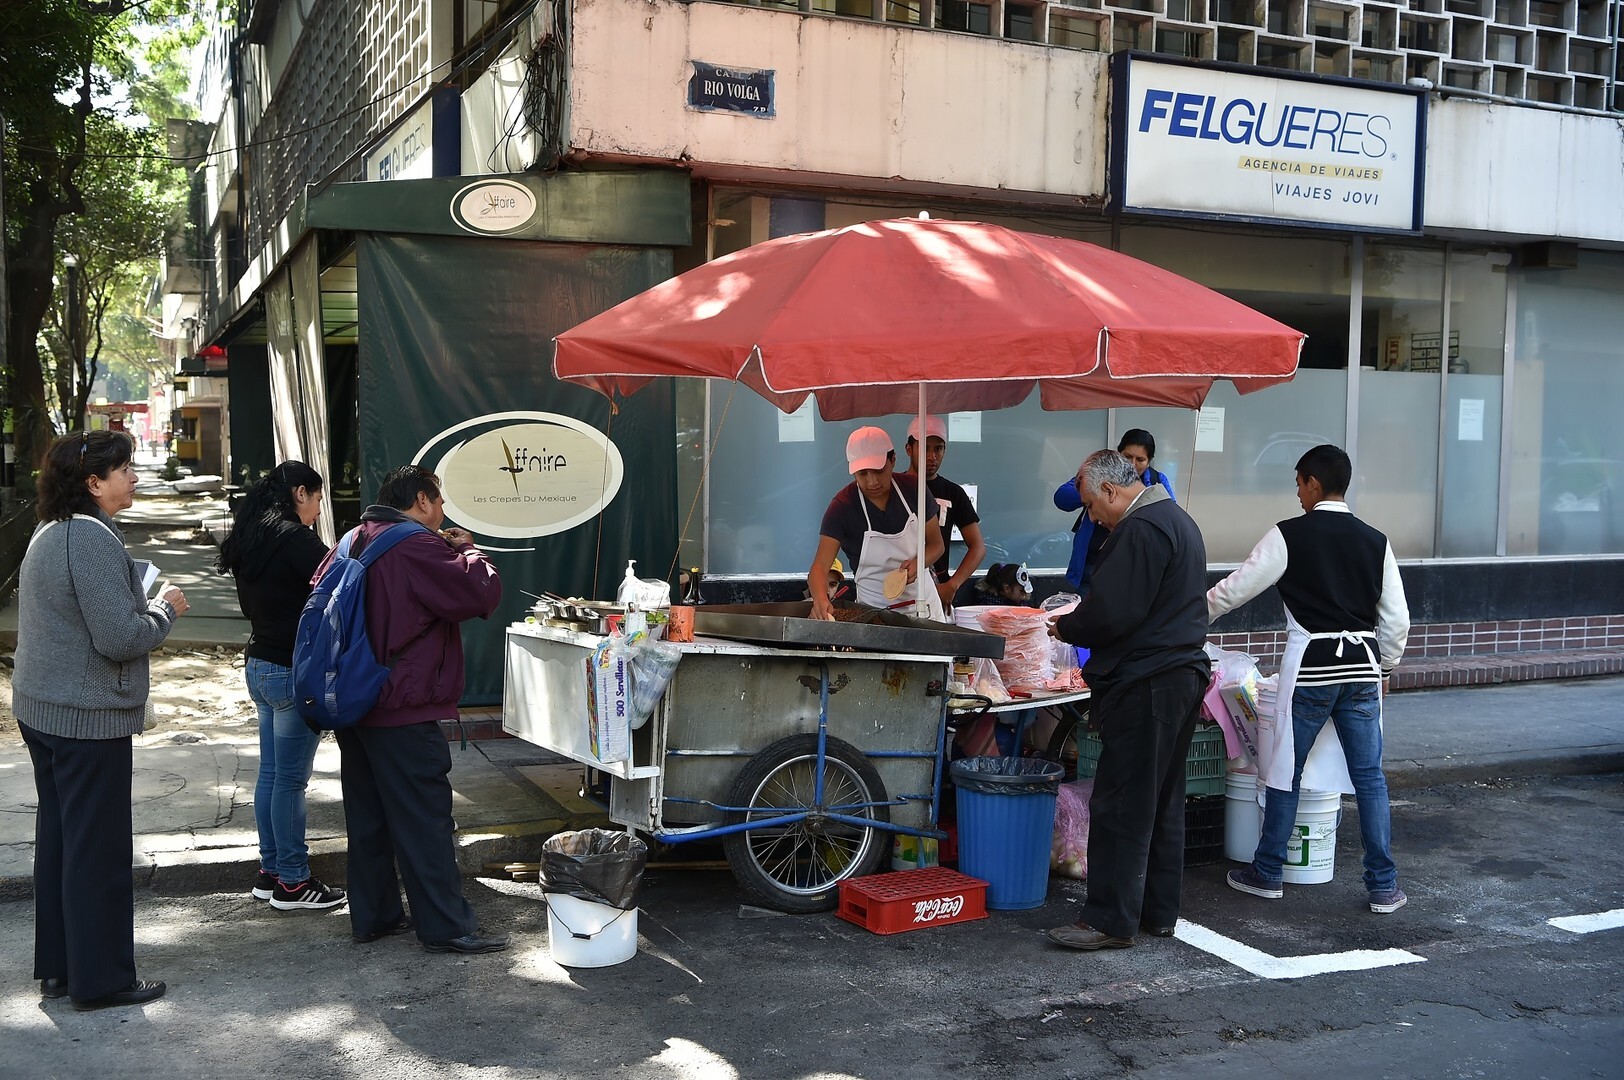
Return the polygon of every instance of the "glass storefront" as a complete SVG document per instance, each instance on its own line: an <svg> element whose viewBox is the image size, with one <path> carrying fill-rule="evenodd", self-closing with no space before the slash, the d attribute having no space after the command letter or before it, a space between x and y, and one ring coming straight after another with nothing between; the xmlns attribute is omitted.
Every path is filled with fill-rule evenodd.
<svg viewBox="0 0 1624 1080"><path fill-rule="evenodd" d="M1624 301L1624 254L1580 251L1577 267L1566 269L1522 269L1517 276L1515 362L1512 374L1507 553L1517 555L1568 555L1624 552L1624 428L1618 405L1624 398Z"/></svg>
<svg viewBox="0 0 1624 1080"><path fill-rule="evenodd" d="M1173 408L1044 413L1035 396L1018 408L953 417L943 474L975 490L989 552L985 562L1024 561L1035 571L1059 572L1069 556L1072 517L1053 508L1052 493L1085 456L1136 427L1153 432L1157 464L1202 528L1213 564L1238 562L1272 522L1297 514L1292 468L1302 452L1323 441L1351 447L1355 455L1354 509L1390 536L1400 559L1624 551L1624 500L1613 496L1624 476L1624 432L1608 405L1624 399L1624 368L1607 349L1624 338L1624 256L1587 255L1578 270L1521 270L1513 292L1510 251L1420 242L1365 241L1340 234L1296 236L1238 232L1204 225L1127 224L1118 233L1119 249L1205 284L1308 333L1300 371L1291 382L1243 396L1228 382L1217 383L1207 401L1209 435L1196 449L1197 414ZM826 424L811 414L787 419L750 391L719 382L679 396L688 506L709 453L708 479L682 557L723 575L800 575L806 571L826 502L845 482L844 439L857 423ZM933 217L971 216L933 207L790 199L732 190L715 194L711 240L715 256L785 233L929 211ZM1110 245L1109 224L1036 216L979 216L975 218ZM907 415L870 420L892 434L902 469ZM1517 306L1515 363L1507 377L1507 302ZM1509 502L1502 501L1502 460L1509 449ZM1509 383L1513 403L1504 437L1502 411Z"/></svg>

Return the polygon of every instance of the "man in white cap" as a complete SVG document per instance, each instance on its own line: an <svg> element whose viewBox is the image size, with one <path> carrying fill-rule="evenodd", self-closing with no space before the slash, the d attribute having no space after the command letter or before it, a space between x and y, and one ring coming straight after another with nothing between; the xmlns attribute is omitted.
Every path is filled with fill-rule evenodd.
<svg viewBox="0 0 1624 1080"><path fill-rule="evenodd" d="M964 488L938 473L947 448L946 425L940 417L928 415L924 419L924 441L921 449L919 417L910 422L905 448L915 475L923 467L928 491L937 506L937 521L945 542L951 539L953 529L957 527L968 549L957 570L950 574L947 551L931 565L942 607L950 607L960 588L968 582L980 565L986 553L976 510Z"/></svg>
<svg viewBox="0 0 1624 1080"><path fill-rule="evenodd" d="M878 427L866 426L851 433L846 448L848 466L854 480L833 497L823 517L817 551L806 579L814 618L833 620L833 608L828 589L828 570L838 551L843 551L853 571L857 602L879 608L910 608L918 597L918 530L924 526L926 565L943 556L945 549L933 499L927 493L924 516L916 512L918 478L907 474L894 475L895 453L891 437ZM936 589L928 588L923 595L935 618L943 618Z"/></svg>

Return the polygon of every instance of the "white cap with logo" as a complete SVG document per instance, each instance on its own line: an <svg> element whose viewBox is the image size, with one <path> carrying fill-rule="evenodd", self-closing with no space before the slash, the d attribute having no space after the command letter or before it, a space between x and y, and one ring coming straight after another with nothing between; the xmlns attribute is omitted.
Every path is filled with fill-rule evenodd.
<svg viewBox="0 0 1624 1080"><path fill-rule="evenodd" d="M941 417L927 414L924 419L924 427L926 439L933 437L940 438L945 442L947 438L947 431L945 423ZM907 439L918 441L919 437L920 422L917 416L909 424L907 432Z"/></svg>
<svg viewBox="0 0 1624 1080"><path fill-rule="evenodd" d="M885 467L888 456L895 448L889 435L880 427L866 426L856 430L847 438L846 453L850 474L865 470L879 470Z"/></svg>

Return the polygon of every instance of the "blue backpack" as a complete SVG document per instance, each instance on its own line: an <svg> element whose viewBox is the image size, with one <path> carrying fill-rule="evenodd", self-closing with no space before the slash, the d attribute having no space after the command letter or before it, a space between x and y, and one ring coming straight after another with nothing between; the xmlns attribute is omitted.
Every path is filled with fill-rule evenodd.
<svg viewBox="0 0 1624 1080"><path fill-rule="evenodd" d="M334 557L315 586L300 615L293 652L293 694L298 711L312 727L325 731L352 728L376 703L389 676L391 667L378 661L367 633L365 599L366 572L369 566L398 543L425 526L402 521L379 534L354 559L348 554L360 529L350 531L338 544Z"/></svg>

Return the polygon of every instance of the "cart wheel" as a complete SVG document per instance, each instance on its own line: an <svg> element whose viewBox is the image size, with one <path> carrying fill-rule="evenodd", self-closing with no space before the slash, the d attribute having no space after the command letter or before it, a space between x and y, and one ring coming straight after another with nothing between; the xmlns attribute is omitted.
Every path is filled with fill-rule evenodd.
<svg viewBox="0 0 1624 1080"><path fill-rule="evenodd" d="M727 835L723 842L730 866L743 891L760 904L791 913L826 911L836 906L838 881L872 873L890 850L890 833L829 820L817 811L839 807L849 816L889 821L889 808L880 804L888 798L876 768L852 745L834 738L826 738L823 802L815 807L813 798L817 758L817 735L805 734L782 739L752 757L736 779L729 798L730 806L751 808L727 814L728 825L772 817L786 811L812 810L812 815L793 826L753 829Z"/></svg>
<svg viewBox="0 0 1624 1080"><path fill-rule="evenodd" d="M1063 781L1068 783L1078 779L1079 743L1086 735L1088 730L1089 709L1072 705L1062 708L1062 718L1052 734L1048 747L1041 755L1046 759L1061 764L1064 770Z"/></svg>

